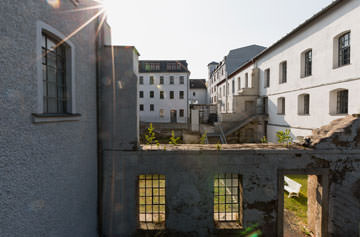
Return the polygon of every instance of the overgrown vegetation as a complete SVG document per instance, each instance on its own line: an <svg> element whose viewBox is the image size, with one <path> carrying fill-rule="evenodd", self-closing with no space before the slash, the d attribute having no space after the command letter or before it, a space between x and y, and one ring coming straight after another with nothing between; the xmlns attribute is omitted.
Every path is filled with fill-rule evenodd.
<svg viewBox="0 0 360 237"><path fill-rule="evenodd" d="M206 130L202 136L201 136L200 140L200 144L204 145L205 144L206 144L207 135L207 131Z"/></svg>
<svg viewBox="0 0 360 237"><path fill-rule="evenodd" d="M160 145L158 140L156 138L153 125L152 124L151 122L149 128L147 128L147 134L145 134L145 138L146 142L147 145L151 145L151 146L155 144L158 146Z"/></svg>
<svg viewBox="0 0 360 237"><path fill-rule="evenodd" d="M264 144L267 143L268 143L267 137L265 136L263 136L260 141L260 142Z"/></svg>
<svg viewBox="0 0 360 237"><path fill-rule="evenodd" d="M169 144L175 145L175 146L179 144L180 138L181 137L175 137L175 132L173 131L171 132L172 136L170 137Z"/></svg>
<svg viewBox="0 0 360 237"><path fill-rule="evenodd" d="M216 145L217 151L220 151L222 148L221 144L219 141Z"/></svg>
<svg viewBox="0 0 360 237"><path fill-rule="evenodd" d="M288 129L284 130L286 131L278 131L276 134L276 135L278 139L278 143L283 144L287 146L291 145L293 143L293 139L290 134L292 132Z"/></svg>

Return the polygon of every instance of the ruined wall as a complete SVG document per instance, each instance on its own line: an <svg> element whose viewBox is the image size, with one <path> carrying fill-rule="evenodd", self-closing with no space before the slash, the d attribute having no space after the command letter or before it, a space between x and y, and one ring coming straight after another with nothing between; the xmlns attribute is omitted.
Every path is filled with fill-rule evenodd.
<svg viewBox="0 0 360 237"><path fill-rule="evenodd" d="M166 192L167 217L166 226L166 233L171 236L176 234L193 236L226 235L239 233L238 230L224 232L215 229L212 217L213 203L213 176L220 173L233 173L242 175L243 183L243 219L245 228L254 224L259 224L265 236L275 236L279 233L277 225L279 218L279 193L283 188L278 185L280 171L296 170L305 172L320 169L329 171L329 193L325 193L325 198L329 200L328 218L325 218L327 228L323 231L325 237L328 230L330 236L357 236L360 217L360 201L359 197L360 169L359 151L350 151L345 153L337 150L290 150L266 148L250 150L235 148L231 148L231 145L222 147L223 151L217 151L213 146L203 146L202 150L189 150L190 145L173 152L168 146L167 151L154 151L120 152L105 153L105 163L104 196L104 235L109 236L140 235L144 233L137 229L137 176L141 174L162 174L166 176L167 187Z"/></svg>
<svg viewBox="0 0 360 237"><path fill-rule="evenodd" d="M256 120L249 123L240 129L233 133L227 136L226 135L227 142L228 144L232 144L253 143L259 143L261 139L264 135L264 126L263 121Z"/></svg>

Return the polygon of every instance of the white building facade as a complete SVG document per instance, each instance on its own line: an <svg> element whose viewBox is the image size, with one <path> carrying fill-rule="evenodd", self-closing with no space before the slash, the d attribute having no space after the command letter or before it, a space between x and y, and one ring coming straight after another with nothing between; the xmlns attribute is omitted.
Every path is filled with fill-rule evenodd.
<svg viewBox="0 0 360 237"><path fill-rule="evenodd" d="M207 93L206 80L204 79L190 79L189 99L189 104L196 104L203 105L208 104L207 101Z"/></svg>
<svg viewBox="0 0 360 237"><path fill-rule="evenodd" d="M190 73L188 69L186 61L139 61L139 87L138 85L139 111L140 121L144 122L163 123L188 123L188 103L189 79Z"/></svg>
<svg viewBox="0 0 360 237"><path fill-rule="evenodd" d="M240 68L228 77L235 81L235 87L239 77L241 82L245 74L251 75L249 69L257 69L259 74L258 78L259 86L257 104L263 105L268 117L266 133L270 142L277 142L276 132L290 129L292 138L301 138L311 135L313 129L318 128L346 115L360 113L360 104L357 95L360 91L360 27L359 23L360 7L360 0L339 0L334 2L290 33L257 56L253 58L250 64ZM232 96L228 96L227 100L232 100Z"/></svg>

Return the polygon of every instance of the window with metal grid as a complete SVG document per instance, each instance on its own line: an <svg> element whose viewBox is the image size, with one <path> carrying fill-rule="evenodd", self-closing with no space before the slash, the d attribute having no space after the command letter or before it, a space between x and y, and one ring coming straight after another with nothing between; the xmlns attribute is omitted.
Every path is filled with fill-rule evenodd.
<svg viewBox="0 0 360 237"><path fill-rule="evenodd" d="M42 62L43 84L43 109L44 113L49 113L60 114L67 113L67 103L69 102L70 98L68 91L66 80L66 48L64 44L59 45L59 41L52 38L45 33L42 33Z"/></svg>
<svg viewBox="0 0 360 237"><path fill-rule="evenodd" d="M287 62L285 61L281 63L280 66L280 84L288 82L287 81Z"/></svg>
<svg viewBox="0 0 360 237"><path fill-rule="evenodd" d="M242 222L242 206L241 208L242 201L242 197L241 176L237 174L220 174L215 176L214 183L214 218L215 224L217 228L241 228Z"/></svg>
<svg viewBox="0 0 360 237"><path fill-rule="evenodd" d="M347 33L339 37L338 44L339 44L338 47L339 52L338 53L339 58L338 59L338 63L339 67L341 66L350 64L350 32Z"/></svg>
<svg viewBox="0 0 360 237"><path fill-rule="evenodd" d="M305 66L304 75L305 77L313 75L312 74L312 50L310 50L306 52L304 56L305 60Z"/></svg>
<svg viewBox="0 0 360 237"><path fill-rule="evenodd" d="M166 205L165 201L166 195L165 196L166 181L164 175L151 174L153 175L140 175L138 180L139 196L139 211L138 216L141 229L165 229L166 214L165 205Z"/></svg>
<svg viewBox="0 0 360 237"><path fill-rule="evenodd" d="M338 92L337 93L337 113L340 114L347 114L348 112L348 90L343 90Z"/></svg>

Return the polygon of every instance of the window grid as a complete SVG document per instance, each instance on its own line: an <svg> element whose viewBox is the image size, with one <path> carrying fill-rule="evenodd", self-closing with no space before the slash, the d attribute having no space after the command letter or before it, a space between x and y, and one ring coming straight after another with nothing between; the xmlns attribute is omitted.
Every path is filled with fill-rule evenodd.
<svg viewBox="0 0 360 237"><path fill-rule="evenodd" d="M310 96L309 94L305 94L303 100L304 98L304 109L303 114L305 115L309 115L310 100Z"/></svg>
<svg viewBox="0 0 360 237"><path fill-rule="evenodd" d="M270 87L270 69L266 69L265 72L265 80L264 87L266 88Z"/></svg>
<svg viewBox="0 0 360 237"><path fill-rule="evenodd" d="M70 99L67 93L66 76L65 47L64 45L57 46L58 43L59 42L49 37L43 33L42 36L42 54L43 76L43 107L44 113L67 113L67 104Z"/></svg>
<svg viewBox="0 0 360 237"><path fill-rule="evenodd" d="M180 83L178 84L184 84L184 76L180 76Z"/></svg>
<svg viewBox="0 0 360 237"><path fill-rule="evenodd" d="M304 56L305 56L305 70L304 75L305 77L313 75L312 74L312 50L310 50L306 52Z"/></svg>
<svg viewBox="0 0 360 237"><path fill-rule="evenodd" d="M184 99L184 91L180 91L179 94L179 99Z"/></svg>
<svg viewBox="0 0 360 237"><path fill-rule="evenodd" d="M282 64L281 62L281 78L280 83L286 83L287 81L287 62L283 62Z"/></svg>
<svg viewBox="0 0 360 237"><path fill-rule="evenodd" d="M338 54L339 55L338 62L339 67L345 65L350 64L350 32L339 37L338 46L339 51Z"/></svg>
<svg viewBox="0 0 360 237"><path fill-rule="evenodd" d="M166 218L165 202L166 194L165 196L166 181L164 175L140 175L138 180L139 188L139 220L140 224L143 223L152 223L160 225L159 227L164 226Z"/></svg>
<svg viewBox="0 0 360 237"><path fill-rule="evenodd" d="M337 113L340 114L347 114L348 112L348 90L342 90L337 93Z"/></svg>
<svg viewBox="0 0 360 237"><path fill-rule="evenodd" d="M240 186L240 175L234 174L223 174L221 175L216 175L214 182L214 220L217 222L240 222L240 191L241 193Z"/></svg>

